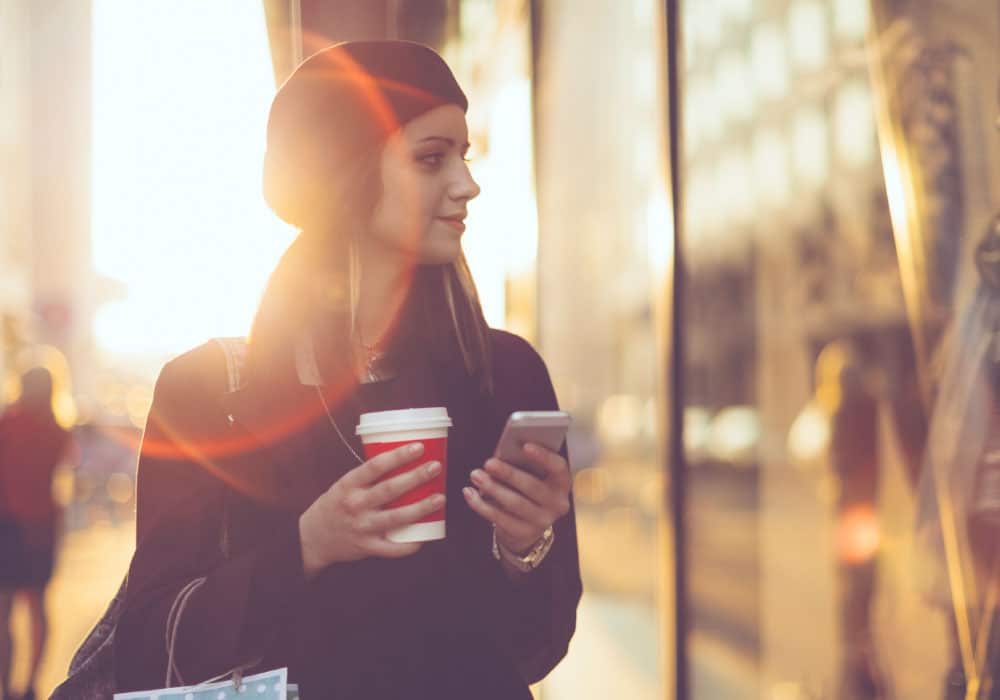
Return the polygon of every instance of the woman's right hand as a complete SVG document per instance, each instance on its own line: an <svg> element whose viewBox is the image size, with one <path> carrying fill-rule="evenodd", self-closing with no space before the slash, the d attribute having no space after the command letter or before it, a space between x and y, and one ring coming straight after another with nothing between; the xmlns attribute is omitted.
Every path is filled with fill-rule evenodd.
<svg viewBox="0 0 1000 700"><path fill-rule="evenodd" d="M388 531L413 523L443 507L445 502L444 494L434 494L416 503L383 511L383 506L439 474L442 467L437 461L428 463L384 481L378 481L396 469L418 458L423 452L423 444L412 443L381 454L365 462L340 478L299 517L299 529L303 566L308 579L330 564L372 557L395 558L408 556L418 551L423 543L395 543L385 537Z"/></svg>

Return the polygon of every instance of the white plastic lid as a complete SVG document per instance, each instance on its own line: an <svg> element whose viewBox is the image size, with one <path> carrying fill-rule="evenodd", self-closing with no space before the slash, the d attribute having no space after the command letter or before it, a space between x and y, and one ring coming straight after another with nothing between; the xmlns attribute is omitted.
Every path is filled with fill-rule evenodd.
<svg viewBox="0 0 1000 700"><path fill-rule="evenodd" d="M366 413L361 415L356 430L356 435L363 436L391 432L449 428L453 425L445 407L431 407L427 408L404 409Z"/></svg>

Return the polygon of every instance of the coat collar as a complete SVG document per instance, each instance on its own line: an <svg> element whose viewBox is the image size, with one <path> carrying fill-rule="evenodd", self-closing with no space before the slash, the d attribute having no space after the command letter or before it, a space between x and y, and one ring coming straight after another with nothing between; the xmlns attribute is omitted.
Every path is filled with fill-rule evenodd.
<svg viewBox="0 0 1000 700"><path fill-rule="evenodd" d="M303 428L314 419L325 414L316 391L322 391L331 406L355 389L354 380L337 383L326 382L321 371L312 334L304 331L296 341L294 351L296 377L299 381L281 387L242 385L238 390L222 395L222 405L230 423L239 425L251 433L261 446L272 444L283 435L287 436L296 432L295 427ZM469 383L465 373L432 361L429 369L434 375L434 380L440 382L445 394L451 396L460 395ZM293 414L291 430L275 425L286 421L274 419L289 411Z"/></svg>
<svg viewBox="0 0 1000 700"><path fill-rule="evenodd" d="M298 383L283 387L276 394L272 387L265 388L249 385L241 381L239 388L223 395L221 402L230 424L237 424L252 434L260 445L272 444L280 435L276 434L275 415L283 409L308 414L320 414L322 406L314 392L318 389L329 391L320 372L311 333L302 333L295 343L295 367ZM308 423L304 415L292 419L292 423Z"/></svg>

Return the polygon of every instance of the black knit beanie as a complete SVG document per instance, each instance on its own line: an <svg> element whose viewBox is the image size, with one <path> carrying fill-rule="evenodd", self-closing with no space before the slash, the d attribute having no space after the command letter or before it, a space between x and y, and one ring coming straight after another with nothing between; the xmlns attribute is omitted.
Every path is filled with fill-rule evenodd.
<svg viewBox="0 0 1000 700"><path fill-rule="evenodd" d="M399 127L439 105L454 104L466 111L468 101L448 66L436 52L423 45L408 41L378 40L340 43L317 52L299 65L277 92L271 106L267 131L267 149L264 162L263 187L265 199L278 216L297 227L305 226L311 214L322 207L324 198L333 190L334 179L355 177L358 166L374 154Z"/></svg>

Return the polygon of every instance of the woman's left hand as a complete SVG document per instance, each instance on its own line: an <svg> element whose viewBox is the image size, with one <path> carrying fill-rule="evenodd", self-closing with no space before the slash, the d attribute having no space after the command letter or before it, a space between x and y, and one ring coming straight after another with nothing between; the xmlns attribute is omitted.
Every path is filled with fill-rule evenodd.
<svg viewBox="0 0 1000 700"><path fill-rule="evenodd" d="M570 504L571 476L567 461L558 453L536 444L527 443L523 449L528 467L545 477L540 478L527 470L495 458L488 459L482 468L471 472L471 479L476 488L467 487L462 490L465 499L474 512L495 525L497 542L514 553L523 553L530 549L554 522L569 512Z"/></svg>

